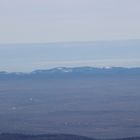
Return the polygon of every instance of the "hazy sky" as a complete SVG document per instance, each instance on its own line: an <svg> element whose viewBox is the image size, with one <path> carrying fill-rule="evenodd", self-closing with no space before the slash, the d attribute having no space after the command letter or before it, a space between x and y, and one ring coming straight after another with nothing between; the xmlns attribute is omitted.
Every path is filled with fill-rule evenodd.
<svg viewBox="0 0 140 140"><path fill-rule="evenodd" d="M0 71L31 71L37 69L47 69L55 67L67 67L88 66L101 67L112 66L133 67L140 67L140 41L114 41L110 42L97 42L91 43L68 43L46 44L38 44L6 45L0 45Z"/></svg>
<svg viewBox="0 0 140 140"><path fill-rule="evenodd" d="M26 43L31 42L53 42L66 41L64 42L71 41L86 41L103 40L126 39L133 39L140 38L140 0L0 0L0 43L13 43L22 42Z"/></svg>
<svg viewBox="0 0 140 140"><path fill-rule="evenodd" d="M30 43L67 42L80 41L113 40L119 40L140 39L140 0L0 0L0 44L21 43ZM25 45L10 45L6 46L0 45L0 70L15 71L31 71L35 69L56 67L59 66L130 66L128 67L136 66L140 66L140 42L129 41L124 43L122 42L116 43L118 42L104 42L89 44L82 43L80 44L54 44L40 45L42 44L35 45L31 44Z"/></svg>

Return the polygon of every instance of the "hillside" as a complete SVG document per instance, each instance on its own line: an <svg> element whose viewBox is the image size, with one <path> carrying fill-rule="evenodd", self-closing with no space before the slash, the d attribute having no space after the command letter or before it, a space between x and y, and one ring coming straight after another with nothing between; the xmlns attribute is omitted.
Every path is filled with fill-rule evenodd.
<svg viewBox="0 0 140 140"><path fill-rule="evenodd" d="M102 140L102 139L98 139L90 138L82 136L72 135L56 134L40 135L31 135L15 134L1 134L0 136L0 140ZM130 138L126 138L114 139L116 138L112 139L103 139L105 140L140 140L140 137L132 137Z"/></svg>
<svg viewBox="0 0 140 140"><path fill-rule="evenodd" d="M48 135L30 135L16 134L1 134L0 136L0 140L93 140L95 139L80 136L72 135L66 135L60 134L52 135L54 134Z"/></svg>
<svg viewBox="0 0 140 140"><path fill-rule="evenodd" d="M49 133L81 135L94 138L110 138L114 137L117 138L139 136L140 132L140 108L139 110L140 102L140 68L112 68L108 67L102 68L82 67L78 68L63 68L61 67L48 70L39 70L28 73L13 73L1 72L0 77L0 132L31 134L47 134Z"/></svg>

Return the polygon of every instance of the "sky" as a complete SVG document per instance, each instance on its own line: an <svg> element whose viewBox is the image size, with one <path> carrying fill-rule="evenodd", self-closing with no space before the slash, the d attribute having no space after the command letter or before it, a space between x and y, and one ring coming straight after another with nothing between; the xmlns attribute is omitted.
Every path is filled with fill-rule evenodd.
<svg viewBox="0 0 140 140"><path fill-rule="evenodd" d="M115 66L140 67L140 23L140 0L0 0L0 71L31 71L37 69L43 69L64 66L70 67L81 66L95 66L99 67L106 66Z"/></svg>
<svg viewBox="0 0 140 140"><path fill-rule="evenodd" d="M102 67L140 67L140 40L131 41L104 41L92 42L59 43L37 44L26 44L0 45L0 71L19 72L30 72L39 69L48 69L56 67L79 67L83 66Z"/></svg>
<svg viewBox="0 0 140 140"><path fill-rule="evenodd" d="M140 39L140 10L139 6L140 4L140 0L0 0L0 44L7 43L32 43L39 42L37 43L58 42L86 41L107 40L113 40L136 39Z"/></svg>

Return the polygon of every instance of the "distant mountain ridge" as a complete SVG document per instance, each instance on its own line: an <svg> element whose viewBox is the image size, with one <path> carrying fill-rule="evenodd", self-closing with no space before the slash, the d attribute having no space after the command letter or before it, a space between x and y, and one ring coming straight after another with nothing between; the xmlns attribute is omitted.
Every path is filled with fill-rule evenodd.
<svg viewBox="0 0 140 140"><path fill-rule="evenodd" d="M28 73L20 72L11 72L1 71L0 74L0 78L31 78L35 77L39 78L44 77L44 78L51 77L56 77L79 76L100 76L117 75L128 75L126 76L135 75L140 75L140 68L134 68L116 67L104 67L100 68L92 67L75 67L71 68L65 67L56 67L56 68L40 70L36 70Z"/></svg>
<svg viewBox="0 0 140 140"><path fill-rule="evenodd" d="M53 73L60 72L64 73L67 72L65 73L78 72L86 72L101 71L113 71L111 70L115 71L113 70L118 71L127 71L125 70L129 71L127 70L132 71L136 71L136 70L140 71L140 67L129 68L125 67L112 67L108 66L104 67L90 67L87 66L83 67L59 67L48 69L38 69L28 73L26 72L14 72L0 71L0 74L18 74L16 75L23 74L31 74L46 73Z"/></svg>

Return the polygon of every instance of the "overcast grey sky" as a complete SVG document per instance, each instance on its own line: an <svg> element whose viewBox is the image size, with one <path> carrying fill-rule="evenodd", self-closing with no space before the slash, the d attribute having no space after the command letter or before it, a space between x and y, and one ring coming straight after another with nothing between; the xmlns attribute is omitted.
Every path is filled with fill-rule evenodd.
<svg viewBox="0 0 140 140"><path fill-rule="evenodd" d="M84 41L105 40L128 39L136 39L140 38L140 0L0 0L0 43L17 43L21 42L25 43L32 42L58 42Z"/></svg>

